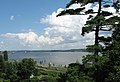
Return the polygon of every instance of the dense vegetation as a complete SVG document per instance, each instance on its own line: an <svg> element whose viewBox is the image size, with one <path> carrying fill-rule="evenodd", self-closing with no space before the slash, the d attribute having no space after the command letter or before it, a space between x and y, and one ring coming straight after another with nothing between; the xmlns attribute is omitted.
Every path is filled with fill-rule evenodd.
<svg viewBox="0 0 120 82"><path fill-rule="evenodd" d="M66 8L70 7L71 5L76 3L81 5L80 8L74 9L67 9L58 14L57 16L66 15L89 15L88 20L85 25L82 29L82 34L83 36L87 33L94 31L95 33L95 41L94 45L89 45L88 44L87 49L95 51L93 55L88 55L84 57L83 56L83 60L82 64L77 63L71 64L69 65L67 70L66 73L61 74L60 77L60 82L119 82L120 80L120 42L120 18L118 12L119 14L119 1L115 1L112 6L113 7L116 9L116 15L113 15L115 14L104 10L103 8L108 8L112 5L102 5L102 2L107 3L108 0L72 0L67 4ZM85 10L85 5L87 5L89 3L94 4L94 2L98 2L99 7L98 8L98 12L94 12L94 11L92 8L87 10ZM112 31L111 37L109 36L99 36L100 31Z"/></svg>
<svg viewBox="0 0 120 82"><path fill-rule="evenodd" d="M84 34L94 31L95 33L95 41L94 45L89 45L87 49L95 51L93 55L86 55L83 59L81 64L77 62L78 63L72 63L66 68L62 68L62 70L59 70L59 67L53 68L55 67L52 68L50 64L46 67L44 67L38 66L34 60L30 58L31 59L23 59L22 61L16 62L17 61L12 62L8 61L8 58L7 51L1 52L0 55L0 82L2 81L7 82L43 82L41 81L48 82L120 82L120 17L117 15L113 15L113 13L107 11L103 11L102 8L109 8L110 6L111 5L106 5L102 6L101 2L103 1L101 0L71 0L70 3L67 4L67 8L74 3L81 4L80 8L73 10L75 9L68 9L63 11L59 14L56 16L67 15L65 14L76 15L81 15L81 12L80 14L81 11L83 16L83 11L85 8L84 6L89 3L99 2L98 3L99 5L98 12L95 12L91 9L84 11L85 16L86 15L90 14L88 20L83 28L82 33L82 35L86 35ZM112 31L112 32L111 36L99 36L99 32L101 31ZM118 2L115 2L113 6L116 10L116 13L118 13L119 7ZM94 13L96 13L96 16L93 16ZM107 20L106 18L107 16Z"/></svg>
<svg viewBox="0 0 120 82"><path fill-rule="evenodd" d="M36 62L32 59L23 59L22 61L18 62L15 61L13 62L8 61L8 56L7 51L3 51L5 52L1 52L0 55L0 82L2 81L9 82L24 82L24 80L30 79L30 76L34 73Z"/></svg>
<svg viewBox="0 0 120 82"><path fill-rule="evenodd" d="M23 59L20 61L8 61L8 52L6 51L2 52L0 52L0 82L43 82L41 81L46 82L57 82L58 78L60 78L59 75L60 73L64 73L66 71L66 67L59 66L55 66L50 64L47 65L46 63L45 65L41 63L42 64L37 64L36 61L32 60L34 59L28 58Z"/></svg>

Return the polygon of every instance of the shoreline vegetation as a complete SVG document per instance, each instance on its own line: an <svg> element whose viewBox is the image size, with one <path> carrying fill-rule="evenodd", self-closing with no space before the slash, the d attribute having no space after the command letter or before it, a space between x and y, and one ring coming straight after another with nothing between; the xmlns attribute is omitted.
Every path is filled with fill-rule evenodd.
<svg viewBox="0 0 120 82"><path fill-rule="evenodd" d="M86 34L94 32L94 44L87 45L86 47L88 50L92 50L95 52L91 55L89 55L89 54L84 57L83 56L82 63L80 64L75 63L73 64L69 64L69 65L65 74L60 75L61 79L60 78L61 82L120 82L120 0L114 0L110 2L113 4L110 4L108 0L70 0L66 5L66 9L57 14L57 17L68 15L75 15L84 16L82 15L88 16L86 22L82 28L82 32L81 35L85 36ZM77 8L70 8L70 7L75 4L79 4L80 6ZM109 34L110 32L110 35L107 35L107 33ZM87 5L91 5L91 7L89 6ZM111 9L112 7L113 9L113 10ZM114 11L116 12L113 12Z"/></svg>
<svg viewBox="0 0 120 82"><path fill-rule="evenodd" d="M61 73L65 73L67 69L67 67L65 66L59 65L55 65L50 63L46 64L42 63L37 64L36 61L31 58L25 58L20 61L8 61L8 52L6 51L2 51L4 52L0 52L0 82L57 82L58 77L59 79L59 74Z"/></svg>
<svg viewBox="0 0 120 82"><path fill-rule="evenodd" d="M8 60L8 53L9 52L5 51L0 52L0 82L120 82L120 18L119 14L120 5L120 1L115 0L115 1L112 6L110 5L104 5L102 4L103 0L70 0L70 1L66 6L66 10L61 11L57 16L68 15L78 15L82 14L89 15L88 19L84 27L82 27L82 33L83 37L87 33L95 31L95 36L94 45L91 45L93 44L87 46L87 49L95 52L93 54L89 54L83 57L82 59L82 63L76 62L77 63L72 63L67 66L57 66L49 62L47 65L42 63L37 65L35 60L31 58L25 58L20 61L12 61L12 62ZM89 3L95 4L93 3L97 1L98 3L98 10L96 13L92 8L86 11L85 6ZM81 4L80 8L74 9L70 9L69 7L74 4ZM104 11L104 8L109 8L112 7L117 11L114 13L108 11ZM111 36L104 36L106 35L101 36L100 33L102 31L106 32L107 31L111 33ZM61 51L63 52L64 50L52 50L50 51L53 52ZM64 51L80 51L76 49L71 49L73 50L66 50ZM107 0L103 2L107 3Z"/></svg>

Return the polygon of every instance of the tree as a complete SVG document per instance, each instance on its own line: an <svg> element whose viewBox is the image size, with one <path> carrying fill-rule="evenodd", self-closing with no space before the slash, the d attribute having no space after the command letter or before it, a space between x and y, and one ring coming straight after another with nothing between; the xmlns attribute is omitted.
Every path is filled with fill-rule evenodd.
<svg viewBox="0 0 120 82"><path fill-rule="evenodd" d="M1 51L0 53L0 73L2 71L3 65L3 57Z"/></svg>
<svg viewBox="0 0 120 82"><path fill-rule="evenodd" d="M4 70L3 68L4 77L2 77L6 80L10 80L10 82L17 82L18 81L17 70L17 63L15 62L4 62Z"/></svg>
<svg viewBox="0 0 120 82"><path fill-rule="evenodd" d="M120 48L120 17L114 17L113 22L115 19L116 25L115 23L114 28L112 36L112 42L107 48L106 52L106 56L108 56L109 60L108 66L110 67L108 68L113 70L109 70L109 74L107 79L106 80L110 82L116 82L120 81L120 50L119 52Z"/></svg>
<svg viewBox="0 0 120 82"><path fill-rule="evenodd" d="M20 78L20 80L23 80L28 79L29 80L31 75L32 75L35 69L36 62L32 59L30 58L28 59L26 58L24 59L20 62L18 64L18 73L17 74Z"/></svg>
<svg viewBox="0 0 120 82"><path fill-rule="evenodd" d="M88 46L89 49L93 48L92 49L95 51L94 54L98 55L98 53L101 49L101 47L99 43L105 41L103 40L108 40L112 39L108 37L109 38L104 38L104 36L100 37L99 34L100 31L111 31L114 26L113 25L115 24L115 20L114 22L110 22L112 19L112 17L109 19L104 18L111 15L113 15L113 13L106 11L102 10L102 8L107 8L111 6L109 5L102 5L102 2L106 3L108 3L106 2L110 0L71 0L66 6L66 8L70 7L73 4L78 3L76 4L81 4L80 8L74 9L67 9L58 14L57 17L62 15L86 15L90 14L88 18L88 20L82 30L82 35L85 35L85 33L88 33L92 31L95 31L95 44L91 46ZM94 4L94 2L98 2L99 6L99 7L97 12L94 12L94 10L92 8L86 11L85 10L85 5L89 3ZM117 14L120 7L119 4L120 1L114 0L113 1L113 5L112 5L116 10L116 12ZM91 15L93 14L98 14L95 16ZM83 13L84 11L84 14Z"/></svg>
<svg viewBox="0 0 120 82"><path fill-rule="evenodd" d="M4 58L4 61L8 61L8 53L9 52L5 51L3 53L4 57L3 55Z"/></svg>
<svg viewBox="0 0 120 82"><path fill-rule="evenodd" d="M100 37L99 34L100 31L110 31L114 28L115 22L120 22L117 20L115 20L119 17L113 17L106 19L106 17L113 15L113 13L106 11L105 11L101 8L108 8L111 6L109 5L102 5L102 1L103 2L107 3L107 1L103 0L72 0L67 4L66 8L70 7L72 4L76 3L81 5L80 8L74 9L67 9L58 14L57 16L66 15L66 14L73 15L86 15L90 14L88 18L88 20L85 25L82 29L82 34L83 36L87 33L94 31L95 33L95 41L94 45L87 46L89 50L90 49L94 50L94 54L93 56L89 56L86 60L90 60L91 62L90 66L94 67L95 70L93 75L95 76L93 77L95 81L96 82L101 82L105 81L105 77L101 78L100 79L101 71L104 72L103 69L106 68L106 63L108 63L108 61L106 61L102 64L99 63L101 62L99 62L102 57L101 55L100 57L98 53L101 52L103 53L103 50L111 47L108 46L114 41L112 41L112 37L108 37L106 38L103 36ZM98 10L99 11L95 12L94 11L92 8L86 11L85 9L85 5L89 3L95 4L94 3L94 2L98 2L99 8L98 6ZM116 3L115 1L113 7L116 8L116 13L118 13L119 6L118 4L118 0ZM87 61L86 64L89 64L89 61ZM104 45L103 47L100 43L104 44ZM96 14L96 16L93 16L93 14ZM104 71L108 73L106 75L110 72L106 71ZM104 55L103 57L105 57Z"/></svg>
<svg viewBox="0 0 120 82"><path fill-rule="evenodd" d="M120 47L120 27L119 29L120 25L120 17L116 16L112 17L108 18L110 19L106 19L105 23L111 24L113 28L112 37L108 37L108 38L101 37L102 40L101 40L106 46L103 51L103 54L101 55L87 55L83 60L83 64L87 65L86 64L89 66L88 72L89 73L89 72L94 74L91 75L90 73L91 77L92 75L94 79L95 78L98 77L99 81L100 82L118 82L120 78L119 76L120 72L119 67L120 69L120 51L119 53ZM92 60L97 59L97 62ZM92 71L90 72L90 70L92 67ZM96 66L98 66L97 68L96 70ZM86 74L88 75L90 75L88 74Z"/></svg>
<svg viewBox="0 0 120 82"><path fill-rule="evenodd" d="M109 24L105 18L107 16L109 16L113 14L113 13L106 11L102 10L102 8L107 8L111 6L109 5L102 5L102 2L107 3L107 1L103 0L71 0L66 6L66 8L69 8L71 5L76 3L81 5L80 8L74 9L67 9L58 14L57 17L63 15L69 15L67 14L72 15L87 15L89 14L88 20L82 30L82 35L86 35L84 34L87 33L94 31L95 33L95 42L93 46L92 44L92 49L94 50L94 54L98 55L99 51L100 51L101 47L99 43L101 40L99 36L99 32L101 31L108 31L112 30L110 22ZM92 8L86 11L85 9L85 5L89 3L94 4L94 2L98 2L99 6L99 7L97 12L94 12L94 10ZM118 2L113 2L116 4L112 5L116 8L116 13L118 10L117 11L118 7L119 9ZM93 16L93 14L98 14L95 16ZM89 47L91 47L90 45ZM107 27L107 30L106 29Z"/></svg>
<svg viewBox="0 0 120 82"><path fill-rule="evenodd" d="M73 63L69 64L69 65L65 74L64 72L62 75L62 73L58 76L61 78L57 81L60 82L94 82L93 79L94 78L92 78L88 75L87 75L86 71L87 71L84 66L84 65L77 63Z"/></svg>

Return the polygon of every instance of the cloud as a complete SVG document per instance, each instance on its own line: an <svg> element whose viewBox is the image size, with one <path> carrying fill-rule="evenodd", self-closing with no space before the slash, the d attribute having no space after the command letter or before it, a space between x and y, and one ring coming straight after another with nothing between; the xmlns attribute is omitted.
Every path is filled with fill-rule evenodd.
<svg viewBox="0 0 120 82"><path fill-rule="evenodd" d="M80 43L79 47L80 46L82 48L86 46L85 44L88 44L93 43L94 39L94 34L92 33L86 36L85 37L81 36L82 28L86 22L86 21L88 17L88 15L78 15L80 16L76 15L72 16L68 15L57 17L55 16L63 10L65 9L60 8L55 12L53 12L50 16L49 14L46 18L42 18L40 22L46 24L48 26L45 30L45 35L49 36L50 37L63 36L61 37L65 40L60 43L62 44L75 45L79 46L76 44ZM76 4L77 5L72 5L71 9L72 8L75 8L80 6ZM89 6L88 8L92 5L87 5ZM88 42L89 41L91 42Z"/></svg>
<svg viewBox="0 0 120 82"><path fill-rule="evenodd" d="M16 33L18 34L10 33L3 34L0 36L10 38L14 38L22 40L24 40L25 43L31 44L36 42L37 40L36 39L38 38L37 34L36 34L33 32L30 32L26 33Z"/></svg>
<svg viewBox="0 0 120 82"><path fill-rule="evenodd" d="M11 15L13 16L10 16L10 19L11 21L14 20L15 16Z"/></svg>
<svg viewBox="0 0 120 82"><path fill-rule="evenodd" d="M42 35L38 36L35 32L29 32L27 33L16 33L18 34L10 33L2 34L1 37L12 38L14 38L19 39L25 43L30 45L35 44L43 44L52 45L57 44L62 41L63 41L63 38L59 36L60 37L56 37L50 38L48 36L44 36Z"/></svg>
<svg viewBox="0 0 120 82"><path fill-rule="evenodd" d="M4 44L3 40L2 42L1 40L0 44Z"/></svg>
<svg viewBox="0 0 120 82"><path fill-rule="evenodd" d="M0 41L0 48L1 50L4 44L4 41Z"/></svg>
<svg viewBox="0 0 120 82"><path fill-rule="evenodd" d="M62 46L69 45L75 46L74 45L78 44L79 41L81 47L83 47L86 43L86 42L85 40L83 44L83 39L86 40L92 39L90 38L92 37L88 37L86 36L85 38L82 36L81 35L82 26L84 25L86 21L88 16L76 16L78 15L72 16L69 15L58 17L55 16L63 10L65 9L60 8L56 11L58 12L53 12L52 14L47 16L47 17L41 19L40 22L47 25L47 27L43 30L45 30L44 34L40 35L37 35L34 31L33 33L31 29L29 32L21 33L8 33L0 35L3 37L10 38L15 38L21 40L20 44L25 45L23 46L28 45L33 45L37 44L35 45L46 46L52 46L56 48L55 46L60 46L58 47ZM74 5L73 7L79 7L75 5Z"/></svg>
<svg viewBox="0 0 120 82"><path fill-rule="evenodd" d="M60 8L55 12L54 12L50 15L48 15L45 17L41 19L40 18L40 23L42 23L46 25L47 26L44 30L44 33L41 35L39 35L31 30L29 32L21 33L8 33L0 35L2 37L11 38L20 40L19 45L21 45L25 47L26 49L26 46L30 48L28 49L33 49L37 47L39 48L37 49L61 49L78 48L85 48L86 45L93 44L94 42L94 32L92 32L83 37L81 34L82 30L82 28L86 22L88 15L73 15L75 16L68 15L57 17L55 16L59 13L65 9ZM79 6L79 4L75 4L70 7L71 8L78 8ZM96 11L98 9L98 5L97 4L92 8ZM87 7L85 8L89 9L93 6L90 4L89 4L85 6ZM111 10L112 12L116 12L115 11L112 7ZM12 21L14 18L14 16L11 16ZM108 10L107 8L106 10Z"/></svg>

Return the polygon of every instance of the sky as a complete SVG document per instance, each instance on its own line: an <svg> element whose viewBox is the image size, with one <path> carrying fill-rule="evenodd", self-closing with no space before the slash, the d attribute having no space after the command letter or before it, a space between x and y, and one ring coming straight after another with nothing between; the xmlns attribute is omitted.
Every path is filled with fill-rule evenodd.
<svg viewBox="0 0 120 82"><path fill-rule="evenodd" d="M93 44L94 42L94 33L92 32L83 37L81 34L82 27L85 23L87 19L88 16L72 16L68 15L66 16L56 17L56 15L65 9L65 5L70 1L66 0L0 0L0 50L45 50L64 49L78 49L85 48L86 45ZM73 5L69 8L78 8L79 6L79 4L74 4L76 5ZM90 4L85 7L88 9L91 7L91 4ZM95 5L93 10L97 10L97 5ZM112 12L114 12L116 11L112 8L111 7Z"/></svg>

